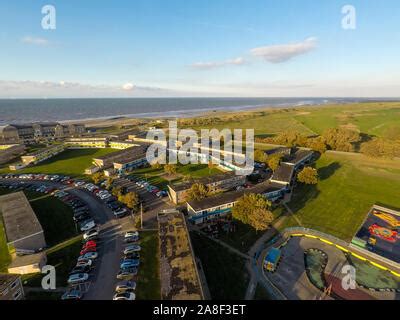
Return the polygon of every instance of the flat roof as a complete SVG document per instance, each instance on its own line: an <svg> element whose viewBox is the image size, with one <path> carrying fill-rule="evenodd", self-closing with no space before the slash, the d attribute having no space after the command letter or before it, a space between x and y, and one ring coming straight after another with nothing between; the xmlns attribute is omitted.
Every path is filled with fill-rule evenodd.
<svg viewBox="0 0 400 320"><path fill-rule="evenodd" d="M20 267L33 265L36 264L40 264L46 256L46 255L43 251L39 253L29 255L17 256L11 263L8 267L8 269L16 268Z"/></svg>
<svg viewBox="0 0 400 320"><path fill-rule="evenodd" d="M302 149L297 149L289 155L285 157L283 161L286 163L292 164L295 165L306 157L312 155L314 151Z"/></svg>
<svg viewBox="0 0 400 320"><path fill-rule="evenodd" d="M116 157L121 157L121 158L125 156L127 157L131 156L130 154L131 152L135 152L141 148L143 147L140 147L135 146L125 149L116 151L103 156L97 157L93 159L96 160L108 160L113 159Z"/></svg>
<svg viewBox="0 0 400 320"><path fill-rule="evenodd" d="M61 147L63 147L63 145L61 144L57 144L44 148L40 149L34 152L28 154L22 157L24 157L35 156L47 151Z"/></svg>
<svg viewBox="0 0 400 320"><path fill-rule="evenodd" d="M275 181L279 181L283 182L290 183L293 176L294 171L294 167L290 165L285 163L281 163L274 173L271 179Z"/></svg>
<svg viewBox="0 0 400 320"><path fill-rule="evenodd" d="M19 275L13 274L0 274L0 293L6 289L8 287L15 281L19 278Z"/></svg>
<svg viewBox="0 0 400 320"><path fill-rule="evenodd" d="M23 191L0 196L0 210L4 223L8 243L12 243L16 241L39 233L43 233L43 229Z"/></svg>
<svg viewBox="0 0 400 320"><path fill-rule="evenodd" d="M119 159L114 162L114 164L121 165L127 164L137 160L142 159L146 157L146 153L144 152L141 153L129 155L126 155L126 157Z"/></svg>
<svg viewBox="0 0 400 320"><path fill-rule="evenodd" d="M247 189L238 191L234 191L222 193L215 196L206 198L201 200L197 200L189 201L188 203L196 212L220 206L226 204L236 202L240 198L246 194L252 194L250 193L259 194L264 194L281 190L283 189L282 185L281 185L268 181L257 185L252 188Z"/></svg>
<svg viewBox="0 0 400 320"><path fill-rule="evenodd" d="M193 184L198 183L205 185L218 182L227 180L232 178L236 176L235 172L224 172L226 173L222 173L193 180L194 181L188 182L183 182L170 185L171 189L175 191L180 191L189 189Z"/></svg>

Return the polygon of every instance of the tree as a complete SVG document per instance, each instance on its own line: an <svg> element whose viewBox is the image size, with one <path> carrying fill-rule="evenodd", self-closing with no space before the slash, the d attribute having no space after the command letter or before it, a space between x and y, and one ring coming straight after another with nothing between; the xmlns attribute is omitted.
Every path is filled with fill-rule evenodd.
<svg viewBox="0 0 400 320"><path fill-rule="evenodd" d="M298 181L305 184L314 185L318 183L318 174L317 170L311 167L306 167L298 174L297 179Z"/></svg>
<svg viewBox="0 0 400 320"><path fill-rule="evenodd" d="M323 138L325 139L326 143L330 149L340 151L350 152L355 151L355 145L361 141L361 137L359 133L353 130L346 129L342 128L331 128L326 130L323 134Z"/></svg>
<svg viewBox="0 0 400 320"><path fill-rule="evenodd" d="M268 165L271 170L274 171L278 168L283 157L283 154L279 153L275 153L268 157Z"/></svg>
<svg viewBox="0 0 400 320"><path fill-rule="evenodd" d="M257 149L257 150L254 151L254 160L258 162L268 164L268 157L265 151Z"/></svg>
<svg viewBox="0 0 400 320"><path fill-rule="evenodd" d="M103 173L99 172L97 172L92 175L92 179L94 183L94 184L98 184L102 181L104 177Z"/></svg>
<svg viewBox="0 0 400 320"><path fill-rule="evenodd" d="M186 191L186 197L185 195L186 201L198 200L196 201L201 200L205 198L209 195L209 189L205 185L198 183L196 183L192 185L190 189Z"/></svg>
<svg viewBox="0 0 400 320"><path fill-rule="evenodd" d="M318 152L321 154L325 153L327 149L327 146L324 138L320 136L318 137L316 137L307 139L306 146L314 151Z"/></svg>
<svg viewBox="0 0 400 320"><path fill-rule="evenodd" d="M255 210L254 210L250 216L249 217L249 224L257 231L262 231L266 230L273 220L273 215L271 211L266 209L259 208Z"/></svg>
<svg viewBox="0 0 400 320"><path fill-rule="evenodd" d="M119 186L112 189L112 194L118 198L119 198L123 195L122 188Z"/></svg>
<svg viewBox="0 0 400 320"><path fill-rule="evenodd" d="M111 188L114 181L115 180L111 177L108 177L106 181L106 185L105 186L107 190L111 190L109 189Z"/></svg>
<svg viewBox="0 0 400 320"><path fill-rule="evenodd" d="M137 193L133 192L130 192L125 195L120 195L118 199L123 203L129 208L133 210L133 211L137 211L140 203L140 199Z"/></svg>
<svg viewBox="0 0 400 320"><path fill-rule="evenodd" d="M382 138L375 138L371 140L362 144L361 147L361 152L371 157L375 157L376 158L381 157L388 158L392 158L400 156L400 143L396 141L392 141L386 140Z"/></svg>
<svg viewBox="0 0 400 320"><path fill-rule="evenodd" d="M161 169L162 165L160 163L156 162L155 162L151 164L151 168L155 170L157 170Z"/></svg>
<svg viewBox="0 0 400 320"><path fill-rule="evenodd" d="M260 212L253 213L258 210L264 210L268 211L271 206L271 202L267 200L263 195L257 194L252 193L250 194L246 194L237 201L235 205L232 209L232 216L243 223L252 225L251 222L252 220L254 224L255 217L251 217L254 215L259 216Z"/></svg>
<svg viewBox="0 0 400 320"><path fill-rule="evenodd" d="M164 166L164 170L167 174L171 175L176 174L177 170L177 166L173 164L167 164Z"/></svg>

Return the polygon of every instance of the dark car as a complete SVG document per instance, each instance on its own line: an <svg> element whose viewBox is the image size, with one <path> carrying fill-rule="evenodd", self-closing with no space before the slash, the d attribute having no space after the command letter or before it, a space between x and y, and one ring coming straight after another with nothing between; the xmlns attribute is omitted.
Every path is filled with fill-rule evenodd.
<svg viewBox="0 0 400 320"><path fill-rule="evenodd" d="M89 273L91 269L90 268L89 266L79 266L75 267L75 268L71 270L70 275L74 274L85 273Z"/></svg>

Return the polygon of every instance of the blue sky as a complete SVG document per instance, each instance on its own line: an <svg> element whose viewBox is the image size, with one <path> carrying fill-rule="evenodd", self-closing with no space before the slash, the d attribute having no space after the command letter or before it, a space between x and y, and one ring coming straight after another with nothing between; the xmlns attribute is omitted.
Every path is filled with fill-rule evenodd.
<svg viewBox="0 0 400 320"><path fill-rule="evenodd" d="M388 97L400 96L400 5L397 0L322 1L308 0L159 0L105 1L84 0L55 1L9 0L0 2L0 97L9 98L31 97L174 96L356 96ZM55 5L57 15L57 30L43 30L41 8L47 4ZM355 30L344 30L341 23L343 16L340 9L349 3L356 8L357 25Z"/></svg>

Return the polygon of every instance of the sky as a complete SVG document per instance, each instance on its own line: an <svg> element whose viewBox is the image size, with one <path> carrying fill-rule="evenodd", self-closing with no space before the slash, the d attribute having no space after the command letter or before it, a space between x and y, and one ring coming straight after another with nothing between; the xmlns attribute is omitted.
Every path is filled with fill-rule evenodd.
<svg viewBox="0 0 400 320"><path fill-rule="evenodd" d="M326 0L322 1L308 0L127 0L67 0L40 1L34 0L1 0L0 8L0 98L136 97L400 97L400 3L396 0ZM56 10L55 30L42 29L42 7L51 4ZM352 29L343 28L343 19L349 16L341 11L346 4L354 7L356 19Z"/></svg>

